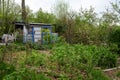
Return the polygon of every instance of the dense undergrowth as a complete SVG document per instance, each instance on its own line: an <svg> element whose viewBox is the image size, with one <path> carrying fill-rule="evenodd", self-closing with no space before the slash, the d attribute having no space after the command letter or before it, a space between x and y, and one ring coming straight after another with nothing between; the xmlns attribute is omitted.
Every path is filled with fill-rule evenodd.
<svg viewBox="0 0 120 80"><path fill-rule="evenodd" d="M63 41L60 42L52 45L42 45L42 47L36 47L36 43L31 46L31 44L23 44L20 46L17 44L12 44L6 47L4 46L3 45L0 49L0 61L1 59L0 68L0 79L3 80L54 80L52 79L59 80L112 80L106 76L102 71L102 69L109 68L111 68L117 66L116 62L117 60L117 56L116 54L111 52L109 48L101 46L90 45L76 44L71 45L66 43ZM44 47L46 47L47 51L49 51L50 52L46 54L39 51L40 50L45 50ZM5 59L6 55L9 55L9 61L6 57ZM14 58L16 59L12 59L15 57L13 55L17 56ZM98 68L99 66L99 70Z"/></svg>

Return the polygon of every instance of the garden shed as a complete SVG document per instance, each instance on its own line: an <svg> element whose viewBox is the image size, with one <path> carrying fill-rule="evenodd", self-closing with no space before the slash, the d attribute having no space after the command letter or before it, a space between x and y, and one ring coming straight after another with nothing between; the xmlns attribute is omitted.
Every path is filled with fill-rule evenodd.
<svg viewBox="0 0 120 80"><path fill-rule="evenodd" d="M22 39L25 44L27 41L36 42L38 42L42 44L44 44L46 42L44 38L45 35L48 34L49 34L51 41L54 41L52 40L52 36L53 36L57 38L58 34L56 33L52 33L52 25L51 24L39 23L30 23L26 25L25 23L21 22L16 22L15 24L15 28L16 34L22 35Z"/></svg>

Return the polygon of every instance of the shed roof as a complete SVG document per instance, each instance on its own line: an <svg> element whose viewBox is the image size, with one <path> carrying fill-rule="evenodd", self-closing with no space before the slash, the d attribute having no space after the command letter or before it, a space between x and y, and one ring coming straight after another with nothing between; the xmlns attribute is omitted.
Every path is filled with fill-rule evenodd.
<svg viewBox="0 0 120 80"><path fill-rule="evenodd" d="M41 23L31 23L28 25L33 25L44 26L51 26L51 24Z"/></svg>
<svg viewBox="0 0 120 80"><path fill-rule="evenodd" d="M30 27L33 26L31 27L41 26L39 27L44 26L51 26L51 24L43 23L30 23L26 24ZM14 22L15 25L25 25L25 22Z"/></svg>
<svg viewBox="0 0 120 80"><path fill-rule="evenodd" d="M14 22L15 25L25 25L25 22Z"/></svg>

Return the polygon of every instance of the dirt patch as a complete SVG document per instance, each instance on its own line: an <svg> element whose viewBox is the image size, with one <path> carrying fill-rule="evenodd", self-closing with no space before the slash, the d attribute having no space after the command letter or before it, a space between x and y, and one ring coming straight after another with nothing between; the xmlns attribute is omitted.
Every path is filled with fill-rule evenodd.
<svg viewBox="0 0 120 80"><path fill-rule="evenodd" d="M47 56L50 56L51 55L50 50L38 50L39 53L44 54Z"/></svg>
<svg viewBox="0 0 120 80"><path fill-rule="evenodd" d="M20 51L22 52L9 53L3 53L5 54L4 58L4 62L9 63L11 63L18 60L19 58L25 56L25 51Z"/></svg>

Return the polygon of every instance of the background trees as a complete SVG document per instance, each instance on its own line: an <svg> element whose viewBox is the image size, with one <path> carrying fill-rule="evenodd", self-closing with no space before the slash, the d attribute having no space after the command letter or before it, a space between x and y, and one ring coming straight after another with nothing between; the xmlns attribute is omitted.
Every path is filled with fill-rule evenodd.
<svg viewBox="0 0 120 80"><path fill-rule="evenodd" d="M1 0L1 4L0 17L0 29L2 32L0 34L1 35L4 33L11 33L9 32L13 31L13 24L12 24L16 19L17 21L17 19L20 15L21 10L19 5L14 2L14 0Z"/></svg>
<svg viewBox="0 0 120 80"><path fill-rule="evenodd" d="M71 9L69 4L63 0L58 0L53 7L52 11L54 12L48 13L50 12L46 12L40 8L38 11L34 12L28 7L30 6L25 6L25 0L22 0L22 4L20 5L15 3L14 0L0 0L0 30L2 30L2 32L0 34L1 35L4 33L9 33L13 32L14 28L12 23L15 21L33 22L40 23L47 23L54 24L55 28L55 32L59 33L60 36L64 36L67 42L71 43L75 43L92 44L96 44L98 45L103 44L107 44L109 40L108 41L109 34L119 23L119 8L120 10L119 4L120 4L118 0L116 3L112 3L112 5L113 9L105 9L107 10L100 15L102 16L100 16L93 10L95 9L91 7L88 9L84 9L80 8L79 12L75 12L75 11Z"/></svg>
<svg viewBox="0 0 120 80"><path fill-rule="evenodd" d="M40 8L34 15L35 18L34 22L43 23L49 23L54 24L56 19L55 15L51 13L45 12Z"/></svg>
<svg viewBox="0 0 120 80"><path fill-rule="evenodd" d="M69 9L69 4L66 2L62 0L58 0L55 4L53 8L53 12L57 19L55 23L56 25L56 30L60 35L64 35L62 34L66 31L68 22L68 17L69 11L70 7Z"/></svg>

